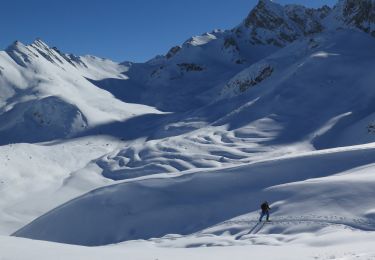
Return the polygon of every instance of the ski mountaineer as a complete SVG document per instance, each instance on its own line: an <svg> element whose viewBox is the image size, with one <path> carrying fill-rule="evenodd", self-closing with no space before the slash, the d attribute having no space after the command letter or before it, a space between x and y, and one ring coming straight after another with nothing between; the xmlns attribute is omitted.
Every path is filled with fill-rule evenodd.
<svg viewBox="0 0 375 260"><path fill-rule="evenodd" d="M266 201L262 203L260 207L261 207L261 212L259 220L259 222L261 222L263 217L266 215L266 221L269 221L269 215L270 217L269 211L271 208L269 206L268 202Z"/></svg>

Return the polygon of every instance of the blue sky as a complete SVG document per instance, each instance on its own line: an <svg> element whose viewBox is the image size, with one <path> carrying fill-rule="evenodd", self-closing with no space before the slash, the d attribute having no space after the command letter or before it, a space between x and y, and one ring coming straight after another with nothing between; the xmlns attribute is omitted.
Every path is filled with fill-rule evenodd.
<svg viewBox="0 0 375 260"><path fill-rule="evenodd" d="M25 43L31 43L35 38L39 37L51 46L55 46L65 52L79 55L90 54L119 61L145 61L159 54L163 54L171 47L180 44L188 38L215 29L229 29L240 23L247 15L258 0L139 0L23 0L0 0L1 7L0 24L0 49L4 49L15 40L19 40ZM274 0L280 4L295 3L316 7L326 4L333 5L337 0Z"/></svg>

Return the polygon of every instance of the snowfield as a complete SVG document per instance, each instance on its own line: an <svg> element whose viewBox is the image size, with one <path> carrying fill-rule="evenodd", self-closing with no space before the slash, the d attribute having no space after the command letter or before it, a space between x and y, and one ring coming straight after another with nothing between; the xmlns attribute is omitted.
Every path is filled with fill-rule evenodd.
<svg viewBox="0 0 375 260"><path fill-rule="evenodd" d="M373 243L375 236L375 88L374 0L353 1L341 0L332 8L311 9L295 5L282 6L269 0L261 0L244 21L231 30L217 30L194 37L145 63L118 63L92 56L74 56L50 47L40 39L27 46L17 41L0 54L0 259L250 259L375 259ZM271 203L271 222L259 222L259 204L266 200Z"/></svg>
<svg viewBox="0 0 375 260"><path fill-rule="evenodd" d="M153 259L181 259L185 260L198 259L249 259L249 256L254 258L292 260L317 259L321 260L336 259L374 259L375 253L373 246L374 234L336 228L326 228L314 234L301 234L293 236L275 235L254 235L245 240L236 240L225 234L218 236L197 235L181 238L177 235L145 241L141 240L126 242L104 247L83 247L19 238L1 236L0 240L2 247L2 258L7 259L78 259L130 259L144 260Z"/></svg>
<svg viewBox="0 0 375 260"><path fill-rule="evenodd" d="M217 223L248 213L247 222L243 227L245 229L257 222L259 198L263 198L274 202L271 206L275 212L271 230L265 227L261 231L266 233L273 232L291 234L295 228L299 233L311 231L309 225L304 227L303 220L317 221L317 227L322 223L341 224L367 230L375 230L374 214L373 197L375 192L371 164L375 163L374 148L356 148L347 150L317 152L296 157L281 158L213 171L202 171L171 178L149 178L144 180L132 181L97 189L58 207L18 231L13 235L18 236L50 241L91 246L111 244L127 240L144 239L164 236L168 234L181 234L186 235L198 232ZM296 223L296 227L284 226L289 220ZM230 226L220 232L234 232L234 228ZM64 224L68 221L71 228L67 229ZM298 225L298 221L302 221L302 225Z"/></svg>

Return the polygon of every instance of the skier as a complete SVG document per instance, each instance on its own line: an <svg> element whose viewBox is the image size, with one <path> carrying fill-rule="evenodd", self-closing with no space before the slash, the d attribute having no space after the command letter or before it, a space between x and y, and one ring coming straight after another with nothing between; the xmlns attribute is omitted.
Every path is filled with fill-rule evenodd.
<svg viewBox="0 0 375 260"><path fill-rule="evenodd" d="M266 200L265 202L260 205L262 206L260 206L262 211L261 212L259 220L259 222L261 222L263 217L266 215L266 221L269 221L269 210L272 208L270 208L268 203Z"/></svg>

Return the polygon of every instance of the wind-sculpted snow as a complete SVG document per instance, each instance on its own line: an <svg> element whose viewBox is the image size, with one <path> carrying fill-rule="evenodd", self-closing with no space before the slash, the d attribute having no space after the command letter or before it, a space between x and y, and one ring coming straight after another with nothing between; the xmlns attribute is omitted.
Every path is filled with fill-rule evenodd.
<svg viewBox="0 0 375 260"><path fill-rule="evenodd" d="M148 120L133 121L137 128L138 137L149 137L135 141L129 141L125 147L97 161L98 165L103 169L103 175L115 180L132 178L150 174L184 172L188 170L236 165L246 162L314 149L320 149L371 142L375 140L375 136L367 131L368 127L373 121L373 101L375 97L372 84L375 79L372 73L372 66L367 65L373 63L375 50L375 40L366 34L348 30L337 33L333 36L329 34L294 43L263 60L243 70L226 83L216 101L191 112L167 115L159 122ZM134 135L131 126L118 127L125 138ZM142 135L144 127L151 127L152 131ZM356 35L350 40L346 40L350 35Z"/></svg>
<svg viewBox="0 0 375 260"><path fill-rule="evenodd" d="M368 125L372 123L373 108L372 103L374 96L371 86L374 79L371 73L374 49L374 40L364 34L351 30L342 30L334 33L325 33L295 42L237 73L231 79L217 78L212 79L223 82L209 92L211 96L204 94L202 98L210 98L210 104L193 111L176 116L175 123L161 122L160 126L155 126L155 132L148 141L131 143L118 152L102 159L98 163L104 170L103 174L112 179L119 179L165 172L177 172L200 168L210 168L256 160L260 158L293 152L293 148L289 149L287 144L301 142L303 149L324 148L364 143L374 141L374 136L367 132ZM188 85L184 85L184 89L164 87L154 89L143 89L155 100L165 100L165 95L160 95L160 91L168 90L168 105L173 111L175 105L184 101L176 97L186 90L184 96L194 98L195 94ZM218 38L199 38L201 45L209 44ZM195 101L184 103L180 108L194 107L198 105ZM248 133L246 138L237 138L235 134L242 131ZM202 92L202 82L199 77L199 83L193 87ZM120 84L116 90L112 89L116 95L121 95ZM264 127L258 125L262 120L270 122ZM186 81L182 78L178 81L190 85L192 80ZM182 59L183 49L176 54ZM137 101L146 100L138 97ZM222 127L216 129L211 125ZM200 76L207 77L207 73ZM163 147L167 147L168 154Z"/></svg>
<svg viewBox="0 0 375 260"><path fill-rule="evenodd" d="M354 148L311 153L301 156L271 160L237 167L197 173L173 178L154 178L124 183L98 189L63 205L39 218L15 233L16 236L81 245L102 245L120 242L125 240L144 239L163 236L167 234L180 234L185 235L200 231L228 219L247 213L255 214L258 210L259 199L266 199L272 202L271 208L276 212L274 216L292 217L297 215L316 214L323 216L335 215L345 218L361 218L373 221L373 215L366 213L373 209L372 198L374 196L373 165L356 169L354 168L374 163L375 148L353 147ZM375 225L357 225L353 222L353 227L374 230ZM343 224L347 222L338 220L332 223ZM311 230L316 231L319 227L315 227ZM297 232L303 232L300 228Z"/></svg>
<svg viewBox="0 0 375 260"><path fill-rule="evenodd" d="M11 237L0 237L3 259L26 259L34 260L52 258L58 256L62 258L95 260L110 259L116 260L131 259L147 260L156 259L173 260L177 257L181 260L201 259L214 260L225 260L229 259L244 260L251 258L259 259L302 260L325 260L329 259L342 260L367 260L375 258L375 252L373 248L374 232L360 232L337 226L328 226L315 233L307 233L287 235L273 234L249 234L237 240L227 232L219 235L207 234L196 234L189 236L184 236L173 234L160 238L155 238L148 241L136 240L109 246L95 247L88 247Z"/></svg>
<svg viewBox="0 0 375 260"><path fill-rule="evenodd" d="M97 163L103 170L103 176L115 180L128 179L148 175L162 173L182 173L190 170L199 169L215 168L232 165L239 165L243 163L273 156L284 154L291 152L287 147L276 149L271 147L267 147L261 144L272 139L277 131L269 129L268 132L260 132L250 127L236 130L232 132L228 131L224 128L204 127L203 130L196 130L190 133L178 135L174 137L145 141L134 142L123 148L98 160ZM197 127L197 125L180 123L176 125L168 125L171 131L189 131L189 127Z"/></svg>

